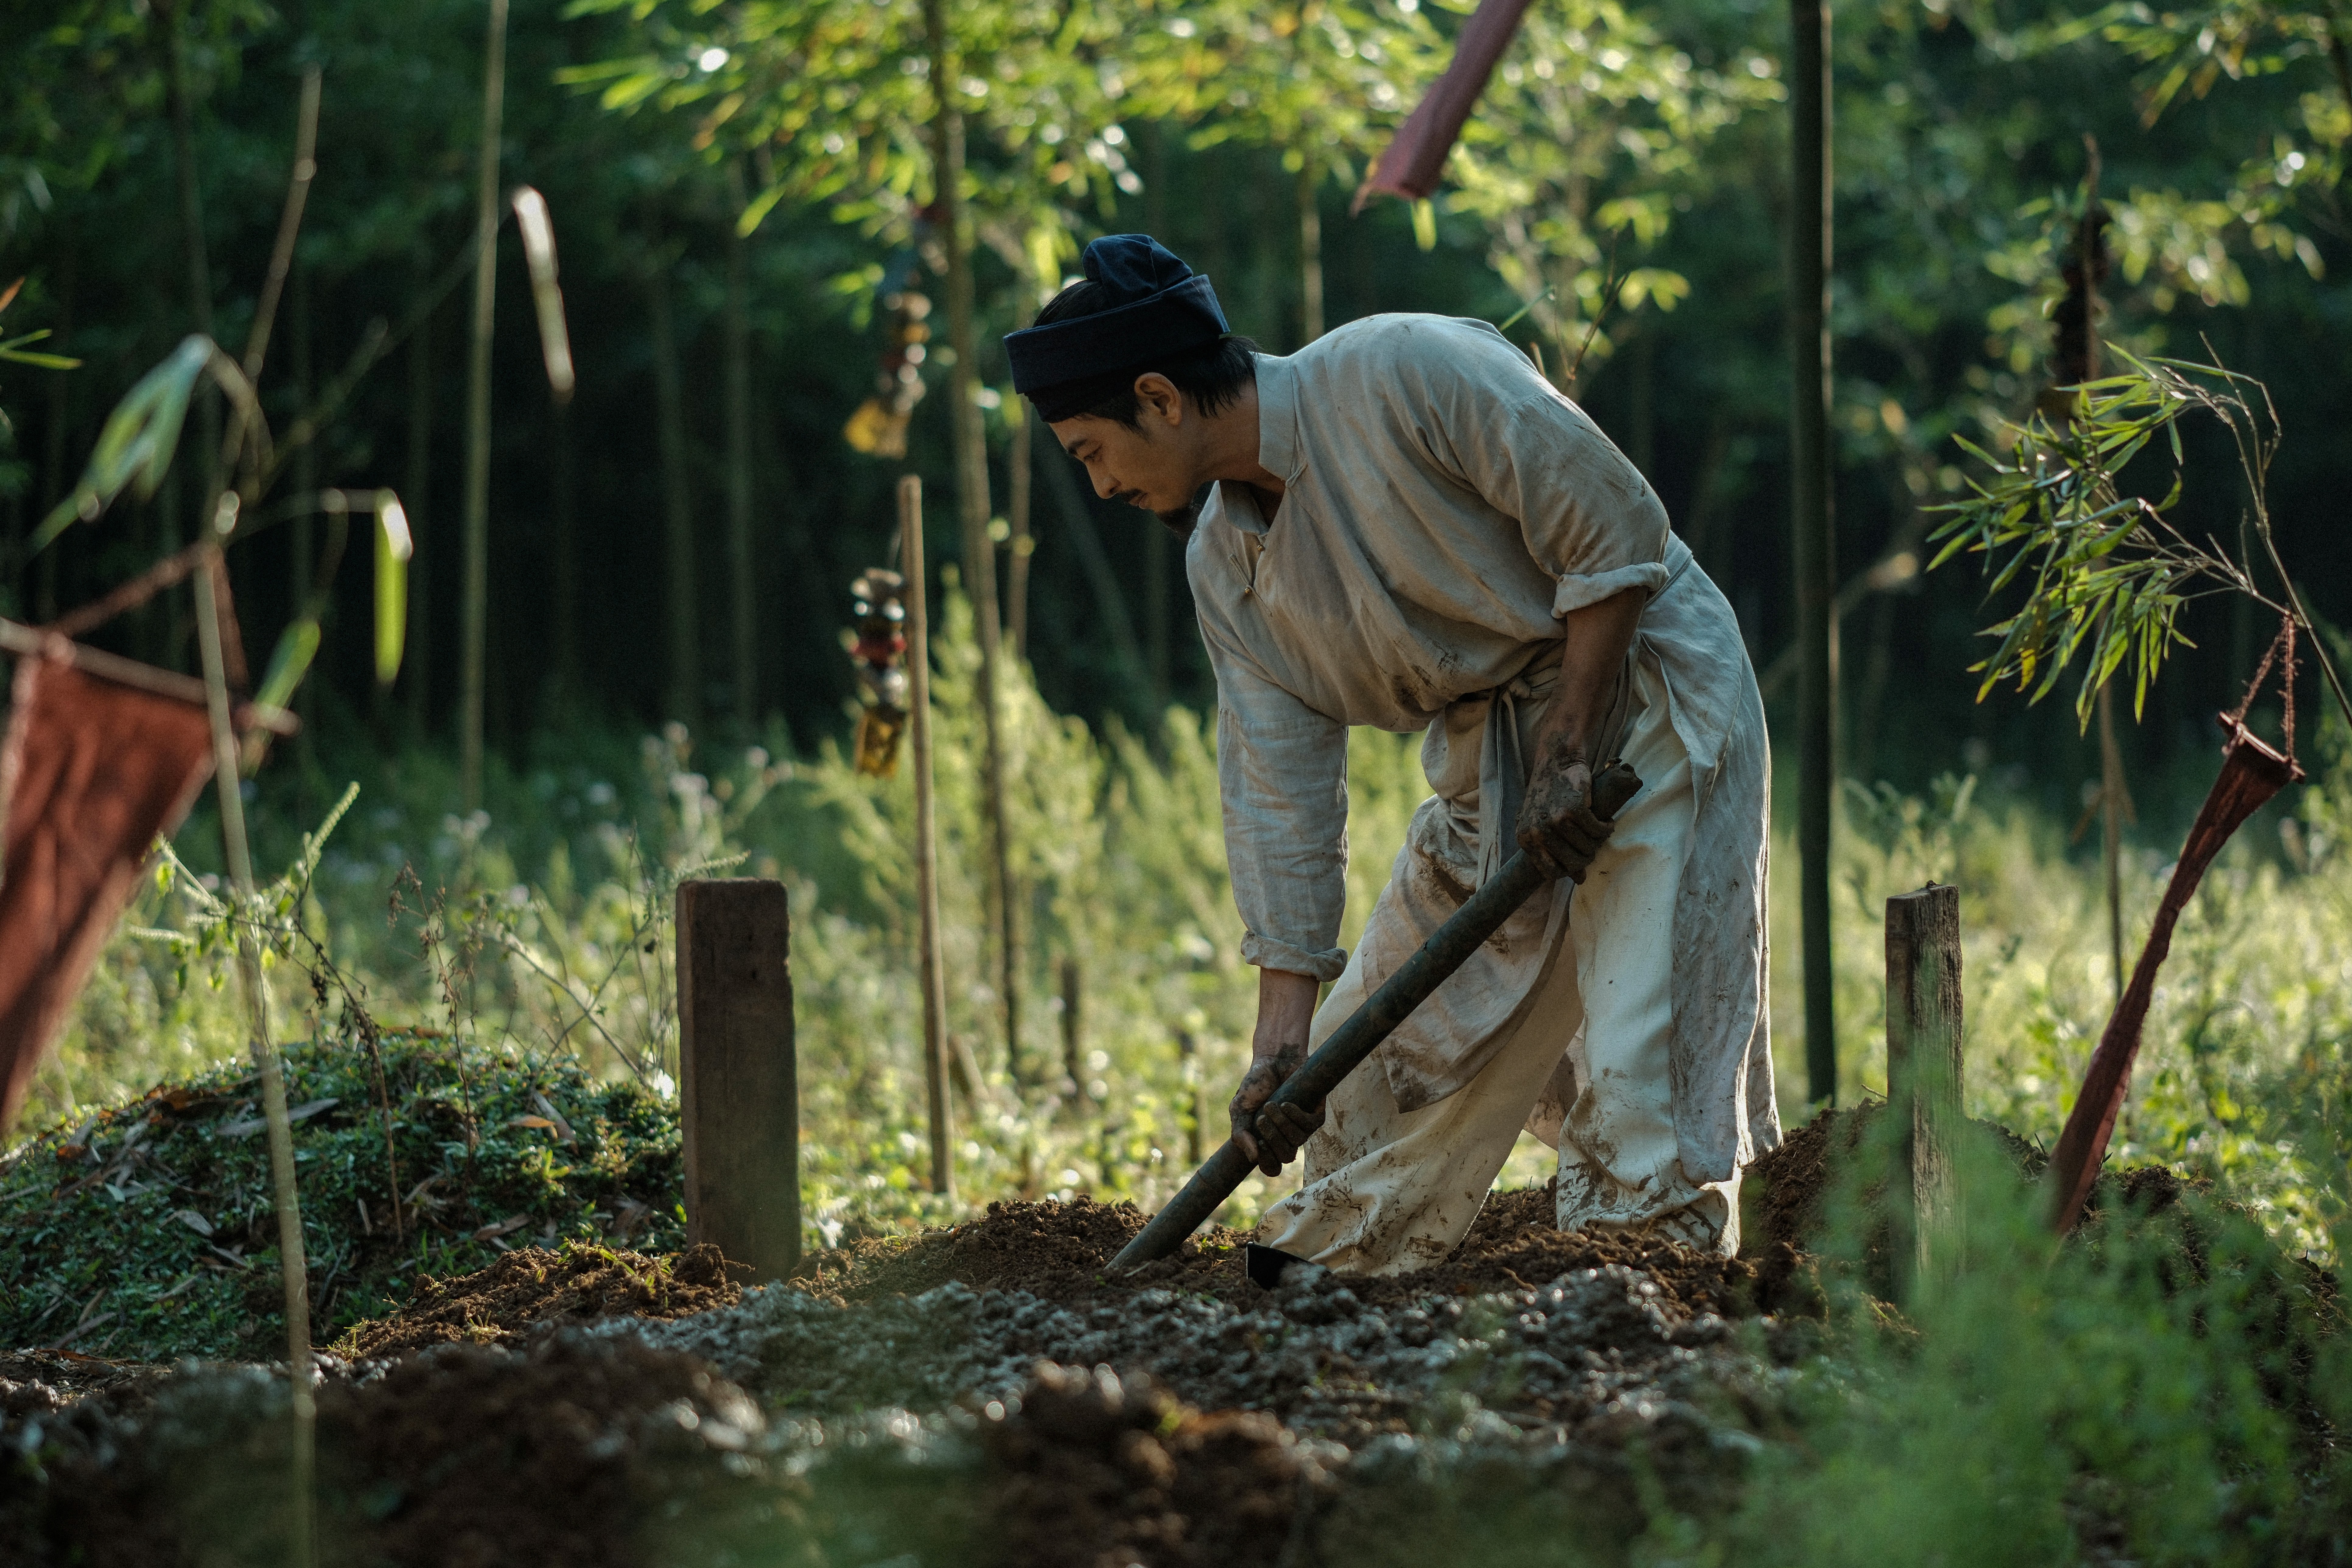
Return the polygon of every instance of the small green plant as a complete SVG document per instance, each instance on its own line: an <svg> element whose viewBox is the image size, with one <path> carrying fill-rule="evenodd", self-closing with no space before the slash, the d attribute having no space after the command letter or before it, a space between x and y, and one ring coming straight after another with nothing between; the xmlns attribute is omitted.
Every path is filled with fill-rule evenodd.
<svg viewBox="0 0 2352 1568"><path fill-rule="evenodd" d="M2168 653L2188 642L2177 625L2181 611L2194 597L2242 593L2294 626L2312 651L2349 721L2352 703L2275 548L2264 483L2280 438L2276 414L2262 384L2216 365L2158 358L2141 360L2114 350L2129 369L2079 387L2077 417L2055 422L2038 411L2012 427L2002 457L1960 437L1960 444L1987 466L1964 499L1934 508L1943 518L1929 536L1943 544L1930 569L1965 552L1984 556L1989 597L2021 582L2026 603L1985 634L2000 639L1996 653L1970 668L1984 674L1979 696L2011 679L2035 702L2048 694L2079 654L2084 662L2076 703L2078 720L2087 726L2099 689L2128 661L2137 713ZM2193 413L2217 420L2234 445L2246 492L2238 548L2192 535L2175 517L2186 489L2180 424ZM2124 470L2161 435L2176 467L2161 500L2125 487ZM2267 565L2280 586L2275 598L2256 579L2256 560Z"/></svg>

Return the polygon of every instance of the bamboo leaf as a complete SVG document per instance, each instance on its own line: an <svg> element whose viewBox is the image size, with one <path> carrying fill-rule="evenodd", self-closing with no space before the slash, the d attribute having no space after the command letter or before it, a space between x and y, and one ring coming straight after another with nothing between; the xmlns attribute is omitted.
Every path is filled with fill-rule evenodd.
<svg viewBox="0 0 2352 1568"><path fill-rule="evenodd" d="M320 642L320 626L316 616L305 616L289 625L280 637L254 700L257 706L284 709L313 660Z"/></svg>
<svg viewBox="0 0 2352 1568"><path fill-rule="evenodd" d="M374 630L375 670L379 685L389 687L397 675L404 650L407 569L414 552L412 535L401 503L392 489L378 490L374 538Z"/></svg>
<svg viewBox="0 0 2352 1568"><path fill-rule="evenodd" d="M142 501L152 496L163 479L174 454L194 383L216 350L209 337L193 333L165 360L146 374L118 404L103 426L81 479L45 519L27 547L36 555L77 520L94 522L127 487Z"/></svg>

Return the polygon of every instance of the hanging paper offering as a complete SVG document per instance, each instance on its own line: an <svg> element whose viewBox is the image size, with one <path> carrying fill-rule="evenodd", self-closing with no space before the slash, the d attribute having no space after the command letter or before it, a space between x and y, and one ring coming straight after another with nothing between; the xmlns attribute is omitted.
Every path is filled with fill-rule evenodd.
<svg viewBox="0 0 2352 1568"><path fill-rule="evenodd" d="M894 776L908 717L908 676L902 664L907 646L902 577L895 572L877 568L866 571L852 583L854 624L845 636L856 671L862 709L856 743L856 763L858 773L881 779Z"/></svg>

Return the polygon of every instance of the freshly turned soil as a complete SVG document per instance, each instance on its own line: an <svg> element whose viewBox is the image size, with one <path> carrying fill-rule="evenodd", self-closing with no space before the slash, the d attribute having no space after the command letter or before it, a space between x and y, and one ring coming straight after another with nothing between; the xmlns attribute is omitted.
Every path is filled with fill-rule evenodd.
<svg viewBox="0 0 2352 1568"><path fill-rule="evenodd" d="M807 1257L791 1283L822 1299L851 1303L919 1293L953 1280L977 1290L1019 1289L1067 1305L1111 1304L1141 1289L1167 1289L1246 1305L1264 1296L1243 1274L1243 1232L1221 1228L1186 1242L1177 1256L1149 1266L1125 1280L1108 1275L1108 1263L1142 1227L1145 1218L1131 1204L1104 1205L1082 1197L1071 1203L996 1203L975 1221L912 1237L867 1240ZM1464 1296L1533 1289L1570 1272L1620 1264L1653 1276L1667 1301L1687 1314L1751 1312L1754 1271L1747 1263L1699 1254L1675 1243L1643 1237L1560 1233L1554 1226L1554 1190L1547 1186L1493 1194L1455 1253L1436 1267L1391 1278L1346 1279L1358 1300L1370 1308L1400 1304L1433 1295Z"/></svg>
<svg viewBox="0 0 2352 1568"><path fill-rule="evenodd" d="M1183 1406L1147 1377L1042 1365L1018 1412L987 1429L984 1448L1003 1477L996 1493L994 1521L1012 1560L1032 1568L1121 1568L1147 1561L1157 1568L1223 1568L1228 1563L1278 1560L1302 1508L1331 1484L1280 1421L1258 1413L1202 1414Z"/></svg>
<svg viewBox="0 0 2352 1568"><path fill-rule="evenodd" d="M450 1279L421 1281L409 1302L391 1316L358 1324L332 1349L352 1361L391 1358L438 1343L509 1344L559 1326L624 1315L668 1320L732 1304L741 1299L741 1289L729 1279L726 1261L717 1247L703 1243L665 1258L588 1246L568 1245L559 1252L535 1247L517 1248L486 1269Z"/></svg>

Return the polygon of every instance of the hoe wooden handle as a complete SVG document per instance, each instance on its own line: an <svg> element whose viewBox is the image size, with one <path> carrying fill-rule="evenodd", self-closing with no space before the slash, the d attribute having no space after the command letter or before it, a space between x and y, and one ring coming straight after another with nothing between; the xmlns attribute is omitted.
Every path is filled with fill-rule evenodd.
<svg viewBox="0 0 2352 1568"><path fill-rule="evenodd" d="M1277 1089L1267 1104L1318 1105L1549 879L1523 851L1518 851L1449 919ZM1111 1262L1110 1272L1122 1275L1173 1253L1191 1234L1215 1213L1250 1173L1255 1162L1228 1139L1177 1194ZM1617 760L1594 777L1594 809L1603 820L1612 820L1642 785L1632 767Z"/></svg>

